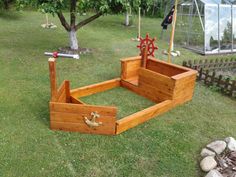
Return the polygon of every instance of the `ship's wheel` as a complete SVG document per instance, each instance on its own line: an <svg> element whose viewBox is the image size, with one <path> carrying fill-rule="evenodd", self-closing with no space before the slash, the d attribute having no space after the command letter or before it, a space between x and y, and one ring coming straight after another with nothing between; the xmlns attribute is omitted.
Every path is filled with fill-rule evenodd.
<svg viewBox="0 0 236 177"><path fill-rule="evenodd" d="M158 46L155 46L155 44L156 38L151 39L149 36L148 32L146 35L146 39L145 37L144 39L140 37L140 44L136 47L139 48L140 48L140 53L141 51L140 55L142 55L143 48L146 47L147 47L147 56L154 56L152 57L156 56L154 54L155 50L159 49L158 48Z"/></svg>

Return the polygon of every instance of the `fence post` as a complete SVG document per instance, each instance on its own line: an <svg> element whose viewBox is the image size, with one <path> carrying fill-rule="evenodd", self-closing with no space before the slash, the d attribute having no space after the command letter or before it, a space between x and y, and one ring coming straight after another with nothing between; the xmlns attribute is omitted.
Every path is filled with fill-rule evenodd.
<svg viewBox="0 0 236 177"><path fill-rule="evenodd" d="M209 70L206 70L204 82L205 85L209 85L208 84L207 80L209 76Z"/></svg>
<svg viewBox="0 0 236 177"><path fill-rule="evenodd" d="M221 85L221 81L223 77L221 74L218 78L217 85L219 88Z"/></svg>
<svg viewBox="0 0 236 177"><path fill-rule="evenodd" d="M211 81L210 85L214 85L215 78L216 72L214 70L211 77Z"/></svg>
<svg viewBox="0 0 236 177"><path fill-rule="evenodd" d="M225 81L223 92L226 92L224 93L228 94L227 91L228 93L228 89L230 78L227 78Z"/></svg>
<svg viewBox="0 0 236 177"><path fill-rule="evenodd" d="M200 69L197 80L200 81L202 78L203 68L200 68Z"/></svg>
<svg viewBox="0 0 236 177"><path fill-rule="evenodd" d="M230 96L232 96L233 98L234 94L235 90L236 92L236 81L235 79L232 83L230 91Z"/></svg>

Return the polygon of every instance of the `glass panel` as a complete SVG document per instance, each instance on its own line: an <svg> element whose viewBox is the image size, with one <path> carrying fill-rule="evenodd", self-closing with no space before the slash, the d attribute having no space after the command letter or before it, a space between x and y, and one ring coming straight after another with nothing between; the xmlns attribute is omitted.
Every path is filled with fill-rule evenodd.
<svg viewBox="0 0 236 177"><path fill-rule="evenodd" d="M231 50L232 46L232 30L231 13L231 6L220 6L220 13L219 17L220 27L220 50Z"/></svg>
<svg viewBox="0 0 236 177"><path fill-rule="evenodd" d="M199 9L200 13L200 18L199 16L196 5L194 4L192 12L193 12L191 17L190 15L189 23L190 27L189 28L189 45L190 47L200 51L204 51L204 26L201 25L204 25L204 20L202 20L203 19L204 11L203 4L201 3L202 4L198 4ZM201 24L201 19L202 21L202 23Z"/></svg>
<svg viewBox="0 0 236 177"><path fill-rule="evenodd" d="M207 51L218 52L219 49L218 48L219 44L218 46L218 5L209 5L205 6L205 50Z"/></svg>
<svg viewBox="0 0 236 177"><path fill-rule="evenodd" d="M216 4L216 1L214 0L200 0L204 3L207 4Z"/></svg>
<svg viewBox="0 0 236 177"><path fill-rule="evenodd" d="M233 49L236 49L236 6L233 6Z"/></svg>
<svg viewBox="0 0 236 177"><path fill-rule="evenodd" d="M186 35L189 31L189 15L190 9L192 6L192 4L186 3L188 4L183 3L185 4L181 4L178 8L178 14L176 27L175 42L182 45L187 46L188 44L188 35Z"/></svg>

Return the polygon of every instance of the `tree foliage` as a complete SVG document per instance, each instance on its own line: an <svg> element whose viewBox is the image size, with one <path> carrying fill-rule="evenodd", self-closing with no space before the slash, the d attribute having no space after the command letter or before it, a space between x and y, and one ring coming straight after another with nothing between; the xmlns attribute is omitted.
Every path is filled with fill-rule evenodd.
<svg viewBox="0 0 236 177"><path fill-rule="evenodd" d="M155 10L155 8L151 8L150 6L156 7L157 4L164 0L17 0L18 7L22 7L26 5L36 6L41 12L45 13L49 13L53 15L57 15L62 25L65 29L70 35L70 43L71 49L78 49L78 44L76 37L75 32L82 27L95 20L101 16L105 14L112 13L114 14L126 12L130 9L136 12L138 11L138 7L142 7L144 15L152 9ZM81 21L77 21L77 15L88 11L92 11L94 15L91 16ZM66 20L63 13L65 10L70 12L70 21Z"/></svg>

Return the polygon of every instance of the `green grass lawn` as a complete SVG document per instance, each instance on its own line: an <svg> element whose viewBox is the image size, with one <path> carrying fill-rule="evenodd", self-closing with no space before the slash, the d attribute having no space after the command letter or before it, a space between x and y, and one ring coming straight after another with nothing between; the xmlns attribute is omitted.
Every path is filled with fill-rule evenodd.
<svg viewBox="0 0 236 177"><path fill-rule="evenodd" d="M230 136L236 137L236 101L231 99L209 89L197 83L193 100L139 126L116 136L103 136L53 131L49 130L49 116L48 103L50 94L47 57L43 56L44 51L53 51L68 43L67 35L56 18L50 18L59 28L52 30L41 29L40 25L45 22L44 15L36 12L29 12L19 13L11 12L7 13L0 13L0 152L0 176L7 177L42 177L46 176L53 177L59 177L74 176L78 177L91 176L129 176L186 177L198 177L202 175L198 166L200 149L207 143L213 140ZM137 44L129 39L136 36L136 27L125 28L120 24L124 21L122 16L104 16L80 30L78 36L81 46L93 48L93 54L81 56L81 60L59 59L57 63L59 83L68 78L72 83L72 88L83 86L119 77L120 71L120 59L124 57L133 56L139 53L136 48ZM151 36L159 36L161 19L143 18L142 23L142 33L150 32ZM182 52L182 57L174 59L175 63L181 64L184 59L203 59L206 58L181 48L176 48ZM137 104L134 102L127 102L128 108L121 106L123 113L133 112L134 108L130 104L134 103L135 110L152 103L140 100ZM161 54L162 50L167 49L168 43L158 40L159 51L155 55L165 61L167 57ZM101 102L105 99L101 96L87 101L96 102ZM128 95L132 100L138 100L135 95ZM112 90L118 97L121 90ZM119 97L120 104L127 99Z"/></svg>
<svg viewBox="0 0 236 177"><path fill-rule="evenodd" d="M155 103L124 88L120 87L119 87L97 94L92 95L90 96L84 97L80 100L88 104L96 105L109 106L116 106L118 109L118 113L117 118L119 119L137 112L149 107L155 105Z"/></svg>

